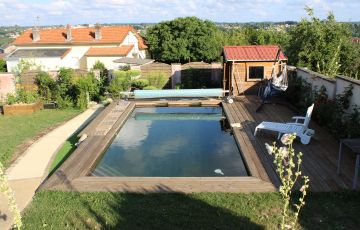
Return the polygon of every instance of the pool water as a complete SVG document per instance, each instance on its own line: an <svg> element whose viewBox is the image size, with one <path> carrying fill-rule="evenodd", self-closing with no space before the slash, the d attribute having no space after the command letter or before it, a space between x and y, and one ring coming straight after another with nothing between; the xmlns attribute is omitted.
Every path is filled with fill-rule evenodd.
<svg viewBox="0 0 360 230"><path fill-rule="evenodd" d="M224 126L225 120L221 107L159 107L157 108L136 108L132 113L111 144L93 171L92 176L143 177L201 177L244 176L248 175L238 148L234 139L230 132L225 131Z"/></svg>

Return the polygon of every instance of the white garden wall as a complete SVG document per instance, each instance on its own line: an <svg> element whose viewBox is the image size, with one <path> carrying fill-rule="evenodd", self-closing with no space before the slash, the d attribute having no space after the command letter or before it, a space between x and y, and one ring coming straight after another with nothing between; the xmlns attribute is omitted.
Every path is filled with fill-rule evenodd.
<svg viewBox="0 0 360 230"><path fill-rule="evenodd" d="M356 106L360 107L360 80L356 80L348 77L342 76L336 76L335 78L331 78L309 70L305 68L298 67L296 70L297 72L297 76L312 85L312 89L320 89L322 85L325 87L328 95L328 99L335 99L337 94L342 94L345 90L345 88L352 84L353 88L352 92L353 94L350 100L350 106L349 110L352 110Z"/></svg>

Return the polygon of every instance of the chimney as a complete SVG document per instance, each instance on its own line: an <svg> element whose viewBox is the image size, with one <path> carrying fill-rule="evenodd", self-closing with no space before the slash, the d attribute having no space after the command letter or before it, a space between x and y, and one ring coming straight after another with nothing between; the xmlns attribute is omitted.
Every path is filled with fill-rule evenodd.
<svg viewBox="0 0 360 230"><path fill-rule="evenodd" d="M39 29L35 26L32 30L33 43L34 42L41 40L40 39L40 33Z"/></svg>
<svg viewBox="0 0 360 230"><path fill-rule="evenodd" d="M69 24L67 24L66 29L66 41L71 41L72 40L72 36L71 25Z"/></svg>
<svg viewBox="0 0 360 230"><path fill-rule="evenodd" d="M102 38L101 31L101 27L99 23L98 22L95 26L95 39L98 40Z"/></svg>

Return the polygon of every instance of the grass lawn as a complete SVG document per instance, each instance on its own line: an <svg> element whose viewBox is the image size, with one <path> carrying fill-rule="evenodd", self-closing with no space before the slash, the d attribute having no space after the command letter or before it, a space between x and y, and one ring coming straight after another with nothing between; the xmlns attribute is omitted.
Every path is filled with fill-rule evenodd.
<svg viewBox="0 0 360 230"><path fill-rule="evenodd" d="M81 112L80 110L72 109L68 109L66 110L42 110L37 112L30 115L12 116L0 116L0 125L1 129L0 136L0 162L6 166L7 166L14 156L15 151L16 147L32 139L49 128L73 117Z"/></svg>
<svg viewBox="0 0 360 230"><path fill-rule="evenodd" d="M24 213L23 220L25 225L24 229L277 229L281 219L282 202L278 193L256 193L250 194L216 193L172 194L145 194L123 193L88 193L66 192L42 191L36 195L32 203ZM300 216L299 224L301 229L356 229L360 224L358 216L360 212L360 192L343 192L341 193L318 193L309 195L307 203Z"/></svg>
<svg viewBox="0 0 360 230"><path fill-rule="evenodd" d="M51 174L65 161L76 148L75 144L76 144L79 138L77 137L78 133L82 130L79 130L79 131L75 133L68 139L65 142L57 153L50 167L49 172Z"/></svg>

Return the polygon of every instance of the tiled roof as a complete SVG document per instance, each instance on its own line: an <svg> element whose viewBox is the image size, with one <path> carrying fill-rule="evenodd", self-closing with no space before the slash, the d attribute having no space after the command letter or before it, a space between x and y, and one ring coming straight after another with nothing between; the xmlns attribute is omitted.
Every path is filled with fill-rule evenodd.
<svg viewBox="0 0 360 230"><path fill-rule="evenodd" d="M223 50L226 62L227 61L275 61L276 59L279 48L279 46L273 45L256 45L252 46L224 46ZM281 50L279 58L281 60L287 60L287 58Z"/></svg>
<svg viewBox="0 0 360 230"><path fill-rule="evenodd" d="M124 45L120 47L92 47L86 52L85 56L125 56L133 49L133 45Z"/></svg>
<svg viewBox="0 0 360 230"><path fill-rule="evenodd" d="M67 29L63 28L39 29L40 33L40 40L34 42L32 38L32 29L29 29L23 32L12 44L15 45L28 45L51 44L95 44L114 43L118 44L122 43L125 38L130 31L134 33L137 37L139 41L139 49L143 49L147 48L141 36L136 32L132 26L102 26L101 29L101 39L95 40L95 28L71 28L72 38L70 41L66 41L67 34L66 36Z"/></svg>

